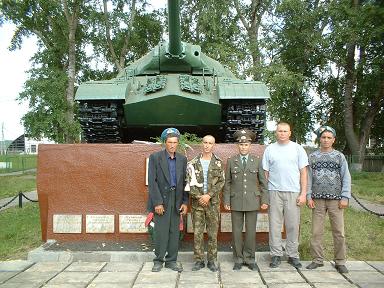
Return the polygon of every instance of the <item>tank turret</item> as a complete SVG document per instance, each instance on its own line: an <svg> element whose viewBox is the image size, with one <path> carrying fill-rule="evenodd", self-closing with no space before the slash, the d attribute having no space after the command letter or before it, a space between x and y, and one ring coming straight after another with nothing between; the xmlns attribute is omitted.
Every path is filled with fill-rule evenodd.
<svg viewBox="0 0 384 288"><path fill-rule="evenodd" d="M178 127L182 133L187 132L203 136L209 133L216 137L217 142L233 142L232 134L236 129L247 128L256 132L258 142L262 142L265 123L265 100L270 97L265 83L237 79L232 72L218 62L203 53L199 45L182 42L180 34L180 8L178 0L168 0L168 18L169 40L160 43L146 55L129 65L113 79L105 81L92 81L81 84L78 88L75 99L80 103L79 116L85 140L90 143L108 143L129 142L134 139L141 140L149 140L160 133L164 128L169 126Z"/></svg>

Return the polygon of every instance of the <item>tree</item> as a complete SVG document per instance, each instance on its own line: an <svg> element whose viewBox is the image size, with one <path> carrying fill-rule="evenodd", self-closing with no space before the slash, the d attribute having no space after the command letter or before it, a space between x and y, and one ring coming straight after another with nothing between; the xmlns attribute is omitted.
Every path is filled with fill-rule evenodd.
<svg viewBox="0 0 384 288"><path fill-rule="evenodd" d="M270 86L271 98L268 102L268 110L274 121L284 120L292 125L293 139L300 143L305 142L307 133L312 130L313 122L312 112L313 92L317 78L316 72L324 65L322 49L322 36L326 23L326 3L317 1L284 0L278 2L269 16L269 23L266 27L263 35L264 47L269 64L265 69L265 80Z"/></svg>
<svg viewBox="0 0 384 288"><path fill-rule="evenodd" d="M79 126L74 117L74 86L76 74L77 56L76 46L81 36L79 29L79 18L84 6L83 1L71 0L53 1L41 0L39 1L3 1L1 17L6 20L14 23L17 27L11 43L10 49L16 49L21 46L23 37L33 34L38 38L39 50L33 59L35 65L30 71L31 77L26 83L25 91L19 95L20 100L28 99L31 110L22 119L28 135L34 138L40 138L46 136L55 141L69 143L73 143L79 136Z"/></svg>
<svg viewBox="0 0 384 288"><path fill-rule="evenodd" d="M155 10L149 13L147 11L148 6L146 1L128 0L123 0L109 1L103 0L101 5L100 1L93 1L92 6L92 11L87 19L85 20L89 29L89 42L91 43L93 52L92 55L94 61L96 56L101 63L107 63L113 66L112 74L105 71L106 78L110 78L117 72L121 72L129 62L137 59L146 53L159 42L162 33L162 29L159 11Z"/></svg>
<svg viewBox="0 0 384 288"><path fill-rule="evenodd" d="M217 1L211 0L184 0L181 6L181 28L182 40L194 44L200 45L204 53L210 57L218 61L223 65L228 66L233 73L241 77L245 74L244 68L247 59L241 31L237 24L238 19L230 5L230 0Z"/></svg>
<svg viewBox="0 0 384 288"><path fill-rule="evenodd" d="M343 120L346 140L354 160L356 169L360 170L366 153L366 146L376 119L380 120L377 116L384 110L384 45L383 38L384 24L382 20L384 16L384 7L381 1L365 1L355 0L351 1L341 0L330 3L330 32L328 36L329 46L328 54L330 62L335 65L340 73L339 79L342 84L340 91L344 107Z"/></svg>

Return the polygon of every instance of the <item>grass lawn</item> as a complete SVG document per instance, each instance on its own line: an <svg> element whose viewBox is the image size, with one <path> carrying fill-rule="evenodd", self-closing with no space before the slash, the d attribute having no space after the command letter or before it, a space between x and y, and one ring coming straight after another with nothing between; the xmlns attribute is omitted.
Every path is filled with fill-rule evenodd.
<svg viewBox="0 0 384 288"><path fill-rule="evenodd" d="M374 261L377 260L384 261L384 219L381 219L377 216L368 213L357 211L350 208L346 209L344 214L345 224L345 230L347 246L347 254L348 260L370 260ZM303 206L301 214L301 221L300 244L299 248L300 254L300 258L304 260L311 260L310 249L311 223L311 210ZM329 260L333 260L333 241L328 217L327 215L323 243L325 258Z"/></svg>
<svg viewBox="0 0 384 288"><path fill-rule="evenodd" d="M23 208L10 208L0 212L0 257L0 261L15 259L25 259L27 252L41 245L41 233L40 220L39 207L37 203L23 205Z"/></svg>
<svg viewBox="0 0 384 288"><path fill-rule="evenodd" d="M19 175L9 176L0 176L0 199L2 198L14 196L18 194L20 192L27 192L31 191L36 190L36 173L34 172L27 172L27 173Z"/></svg>
<svg viewBox="0 0 384 288"><path fill-rule="evenodd" d="M359 198L367 200L373 202L379 203L384 205L384 172L359 172L357 173L352 173L352 193Z"/></svg>

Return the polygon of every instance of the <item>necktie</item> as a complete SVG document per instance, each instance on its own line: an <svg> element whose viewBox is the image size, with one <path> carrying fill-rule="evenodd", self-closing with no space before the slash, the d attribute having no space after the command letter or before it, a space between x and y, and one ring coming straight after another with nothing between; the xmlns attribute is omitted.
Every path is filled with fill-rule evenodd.
<svg viewBox="0 0 384 288"><path fill-rule="evenodd" d="M242 162L244 170L246 166L246 157L242 157Z"/></svg>

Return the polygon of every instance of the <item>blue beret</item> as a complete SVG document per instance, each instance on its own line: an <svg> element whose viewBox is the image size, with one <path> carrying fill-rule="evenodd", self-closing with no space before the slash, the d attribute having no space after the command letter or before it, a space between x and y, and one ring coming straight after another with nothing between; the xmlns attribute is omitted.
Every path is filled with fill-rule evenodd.
<svg viewBox="0 0 384 288"><path fill-rule="evenodd" d="M171 137L175 137L180 138L180 133L178 129L174 128L166 128L162 133L161 135L161 139L164 143L165 142L167 138Z"/></svg>
<svg viewBox="0 0 384 288"><path fill-rule="evenodd" d="M316 130L313 132L318 136L316 137L320 138L323 132L327 131L332 133L334 137L336 137L336 133L335 129L329 126L321 126Z"/></svg>

